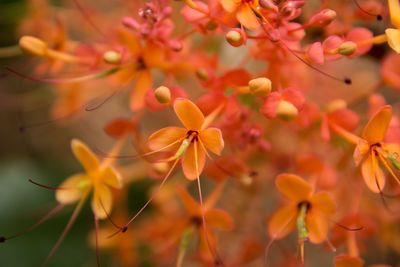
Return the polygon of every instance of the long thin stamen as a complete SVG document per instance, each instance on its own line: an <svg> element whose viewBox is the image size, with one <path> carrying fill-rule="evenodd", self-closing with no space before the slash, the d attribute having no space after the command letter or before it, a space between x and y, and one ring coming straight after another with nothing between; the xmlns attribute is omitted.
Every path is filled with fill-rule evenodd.
<svg viewBox="0 0 400 267"><path fill-rule="evenodd" d="M285 228L293 219L296 215L295 213L294 215L290 217L290 219L285 222L271 238L266 247L265 250L264 266L267 266L268 260L268 256L269 250L272 244L276 239L278 236Z"/></svg>
<svg viewBox="0 0 400 267"><path fill-rule="evenodd" d="M62 242L75 221L85 202L89 192L89 190L81 199L75 209L66 226L64 230L54 246L46 258L42 265L42 267L43 267L47 264L51 257Z"/></svg>
<svg viewBox="0 0 400 267"><path fill-rule="evenodd" d="M4 69L16 75L29 80L40 82L53 83L57 84L70 83L77 83L91 80L104 78L114 74L119 71L125 68L134 66L131 64L126 64L128 65L119 66L112 68L102 72L87 75L78 77L59 79L54 79L38 78L23 74L11 68L7 67Z"/></svg>
<svg viewBox="0 0 400 267"><path fill-rule="evenodd" d="M159 191L163 186L174 169L179 160L179 158L175 160L175 161L168 172L165 177L155 191L154 191L149 199L142 207L123 228L115 232L108 237L109 238L110 238L116 235L121 232L126 232L128 227L130 223L134 221L139 214L147 207L157 194Z"/></svg>
<svg viewBox="0 0 400 267"><path fill-rule="evenodd" d="M94 214L94 219L95 231L95 235L96 251L96 256L97 266L100 267L99 249L98 232L98 227L99 229L98 222L98 218L96 214Z"/></svg>
<svg viewBox="0 0 400 267"><path fill-rule="evenodd" d="M73 0L78 9L81 13L83 17L93 28L94 29L104 38L106 38L106 36L101 30L93 21L91 18L91 17L82 6L79 2L78 0Z"/></svg>
<svg viewBox="0 0 400 267"><path fill-rule="evenodd" d="M59 211L66 205L63 204L59 204L52 210L37 222L33 225L27 229L19 233L9 237L0 237L0 243L4 242L7 240L13 239L23 235L30 232L35 229L43 223L47 221L49 219Z"/></svg>
<svg viewBox="0 0 400 267"><path fill-rule="evenodd" d="M109 214L105 208L103 203L100 197L98 199L102 208L108 219L116 228L122 230L122 227L121 227L114 222Z"/></svg>
<svg viewBox="0 0 400 267"><path fill-rule="evenodd" d="M214 259L214 265L216 266L223 265L223 263L219 257L217 253L212 247L209 239L208 236L207 228L205 216L205 212L203 202L201 186L200 181L198 164L197 151L197 142L195 141L193 145L194 145L195 164L196 170L197 180L199 195L200 203L202 214L202 221L204 234L208 248L211 254Z"/></svg>
<svg viewBox="0 0 400 267"><path fill-rule="evenodd" d="M41 184L32 180L32 179L27 180L31 183L40 187L52 190L73 190L78 188L73 188L57 187L53 187Z"/></svg>

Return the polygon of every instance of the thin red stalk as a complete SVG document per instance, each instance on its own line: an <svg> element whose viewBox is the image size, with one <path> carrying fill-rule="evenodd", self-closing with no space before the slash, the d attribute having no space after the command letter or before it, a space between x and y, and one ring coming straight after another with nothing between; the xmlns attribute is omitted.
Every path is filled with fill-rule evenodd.
<svg viewBox="0 0 400 267"><path fill-rule="evenodd" d="M48 213L37 222L33 225L27 229L19 233L9 237L4 238L4 241L16 238L25 234L35 229L43 223L47 221L49 219L64 207L64 204L60 204L58 205Z"/></svg>
<svg viewBox="0 0 400 267"><path fill-rule="evenodd" d="M61 235L46 258L42 265L42 267L43 267L47 264L51 257L55 252L56 250L65 238L70 229L71 228L84 204L88 194L87 192L81 199L75 209L66 226Z"/></svg>
<svg viewBox="0 0 400 267"><path fill-rule="evenodd" d="M208 248L214 260L214 265L216 266L223 265L223 263L217 253L212 247L208 237L207 227L206 223L204 206L203 202L201 186L200 181L198 166L197 149L197 142L194 142L195 162L197 178L199 197L202 215L202 221L204 234Z"/></svg>
<svg viewBox="0 0 400 267"><path fill-rule="evenodd" d="M165 183L174 169L179 160L179 158L175 160L175 161L168 172L165 177L155 191L154 191L149 199L135 215L129 221L123 228L115 232L107 238L110 238L121 232L126 232L127 229L130 223L134 221L139 214L146 208L158 193Z"/></svg>
<svg viewBox="0 0 400 267"><path fill-rule="evenodd" d="M95 233L96 250L96 254L97 266L100 267L100 262L99 251L98 230L99 226L98 225L98 218L96 214L94 214Z"/></svg>
<svg viewBox="0 0 400 267"><path fill-rule="evenodd" d="M44 185L34 181L31 179L27 180L31 183L40 187L52 190L72 190L76 188L71 188L57 187L53 187Z"/></svg>

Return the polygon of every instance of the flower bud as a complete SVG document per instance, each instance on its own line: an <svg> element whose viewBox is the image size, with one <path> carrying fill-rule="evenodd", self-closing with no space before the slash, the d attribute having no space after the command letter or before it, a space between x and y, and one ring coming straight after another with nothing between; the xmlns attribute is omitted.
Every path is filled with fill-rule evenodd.
<svg viewBox="0 0 400 267"><path fill-rule="evenodd" d="M206 69L200 68L201 69L197 69L196 72L196 76L201 80L205 81L209 79L209 77L208 73Z"/></svg>
<svg viewBox="0 0 400 267"><path fill-rule="evenodd" d="M240 32L236 30L230 30L225 36L228 43L235 47L237 47L243 45L244 41L243 37L241 33L242 32Z"/></svg>
<svg viewBox="0 0 400 267"><path fill-rule="evenodd" d="M259 3L260 7L264 9L269 10L276 12L278 11L278 9L277 5L274 4L272 0L260 0Z"/></svg>
<svg viewBox="0 0 400 267"><path fill-rule="evenodd" d="M169 43L170 48L174 51L177 52L181 51L183 47L183 46L182 42L179 40L170 40Z"/></svg>
<svg viewBox="0 0 400 267"><path fill-rule="evenodd" d="M19 45L22 51L27 54L35 56L44 56L46 53L47 46L45 42L38 38L31 36L23 36L19 41Z"/></svg>
<svg viewBox="0 0 400 267"><path fill-rule="evenodd" d="M168 104L171 100L171 93L169 88L164 86L159 86L155 91L155 97L159 103L164 104Z"/></svg>
<svg viewBox="0 0 400 267"><path fill-rule="evenodd" d="M271 81L267 78L262 77L260 78L253 79L249 81L249 86L251 94L257 97L266 97L271 91Z"/></svg>
<svg viewBox="0 0 400 267"><path fill-rule="evenodd" d="M335 18L336 20L336 13L334 10L328 9L323 9L323 10L319 12L312 17L308 23L309 26L314 27L324 27L331 23Z"/></svg>
<svg viewBox="0 0 400 267"><path fill-rule="evenodd" d="M353 42L349 41L348 41L341 44L338 49L338 53L344 56L349 56L355 53L355 52L357 48L357 44Z"/></svg>
<svg viewBox="0 0 400 267"><path fill-rule="evenodd" d="M112 64L116 64L120 63L121 59L121 57L120 53L113 51L106 51L103 56L103 60L107 63Z"/></svg>
<svg viewBox="0 0 400 267"><path fill-rule="evenodd" d="M332 112L336 110L347 108L347 104L345 100L341 99L336 99L332 101L328 104L326 110L328 113Z"/></svg>
<svg viewBox="0 0 400 267"><path fill-rule="evenodd" d="M276 112L276 117L280 119L285 121L289 121L293 119L298 115L298 111L296 107L290 102L283 100L281 100L278 105Z"/></svg>

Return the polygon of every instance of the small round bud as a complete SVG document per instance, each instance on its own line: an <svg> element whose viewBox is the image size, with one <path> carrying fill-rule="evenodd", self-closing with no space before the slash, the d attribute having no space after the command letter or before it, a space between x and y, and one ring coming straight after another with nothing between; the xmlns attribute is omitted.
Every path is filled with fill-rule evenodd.
<svg viewBox="0 0 400 267"><path fill-rule="evenodd" d="M341 44L338 49L338 53L344 56L349 56L355 53L355 52L357 48L357 44L353 42L349 41L348 41Z"/></svg>
<svg viewBox="0 0 400 267"><path fill-rule="evenodd" d="M275 12L279 11L278 10L278 9L277 5L270 0L260 0L259 3L260 7L267 10L271 10Z"/></svg>
<svg viewBox="0 0 400 267"><path fill-rule="evenodd" d="M168 104L171 100L171 93L169 88L164 86L159 86L155 91L155 97L159 103L164 104Z"/></svg>
<svg viewBox="0 0 400 267"><path fill-rule="evenodd" d="M298 111L296 107L290 102L283 100L281 100L277 107L276 114L277 118L278 118L285 121L289 121L293 119L298 115Z"/></svg>
<svg viewBox="0 0 400 267"><path fill-rule="evenodd" d="M169 43L170 48L176 52L178 52L182 50L183 46L182 42L179 40L170 40Z"/></svg>
<svg viewBox="0 0 400 267"><path fill-rule="evenodd" d="M347 104L345 100L341 99L338 99L331 101L328 105L326 109L327 113L332 112L339 109L343 109L347 107Z"/></svg>
<svg viewBox="0 0 400 267"><path fill-rule="evenodd" d="M257 97L266 97L271 91L271 81L267 78L262 77L260 78L253 79L249 81L249 86L251 94Z"/></svg>
<svg viewBox="0 0 400 267"><path fill-rule="evenodd" d="M44 56L46 53L47 46L45 42L38 38L31 36L23 36L19 41L19 45L22 51L27 54L35 56Z"/></svg>
<svg viewBox="0 0 400 267"><path fill-rule="evenodd" d="M337 15L335 11L330 9L323 9L323 10L319 12L312 17L308 23L309 26L314 27L324 27L331 23L334 19L335 20Z"/></svg>
<svg viewBox="0 0 400 267"><path fill-rule="evenodd" d="M196 72L196 76L201 80L205 81L209 79L209 77L208 73L206 69L200 68L201 69L197 69Z"/></svg>
<svg viewBox="0 0 400 267"><path fill-rule="evenodd" d="M117 52L113 51L106 51L103 56L103 60L107 63L112 64L116 64L120 63L121 59L121 54Z"/></svg>
<svg viewBox="0 0 400 267"><path fill-rule="evenodd" d="M228 43L235 47L237 47L243 45L244 41L242 34L238 31L234 30L230 30L225 36Z"/></svg>

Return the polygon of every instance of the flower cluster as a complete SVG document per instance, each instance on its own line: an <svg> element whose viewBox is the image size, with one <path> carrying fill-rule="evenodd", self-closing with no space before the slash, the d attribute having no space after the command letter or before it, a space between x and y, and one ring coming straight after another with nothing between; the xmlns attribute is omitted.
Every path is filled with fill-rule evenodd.
<svg viewBox="0 0 400 267"><path fill-rule="evenodd" d="M80 213L92 213L95 230L86 229L88 244L96 253L89 261L104 265L103 255L107 255L109 266L333 266L394 266L400 259L398 221L400 182L400 122L398 95L400 88L400 0L319 1L313 0L214 0L72 1L29 0L19 5L27 11L16 21L14 46L0 41L0 59L4 67L0 77L3 83L2 100L7 114L18 113L19 135L11 133L2 138L8 143L22 137L34 152L35 157L76 173L68 164L71 153L67 152L65 142L71 140L72 153L85 170L62 181L29 177L29 183L53 191L58 205L30 227L14 235L6 228L0 228L0 244L5 247L14 239L35 230L65 207L75 205L72 215L47 257L43 256L42 266L57 263L53 256L74 226ZM44 105L51 107L39 117L32 111ZM67 261L71 267L83 264L72 257ZM2 261L11 266L17 264L2 254ZM92 202L90 211L84 208L88 198ZM18 225L15 218L3 216ZM7 186L0 177L0 187Z"/></svg>

